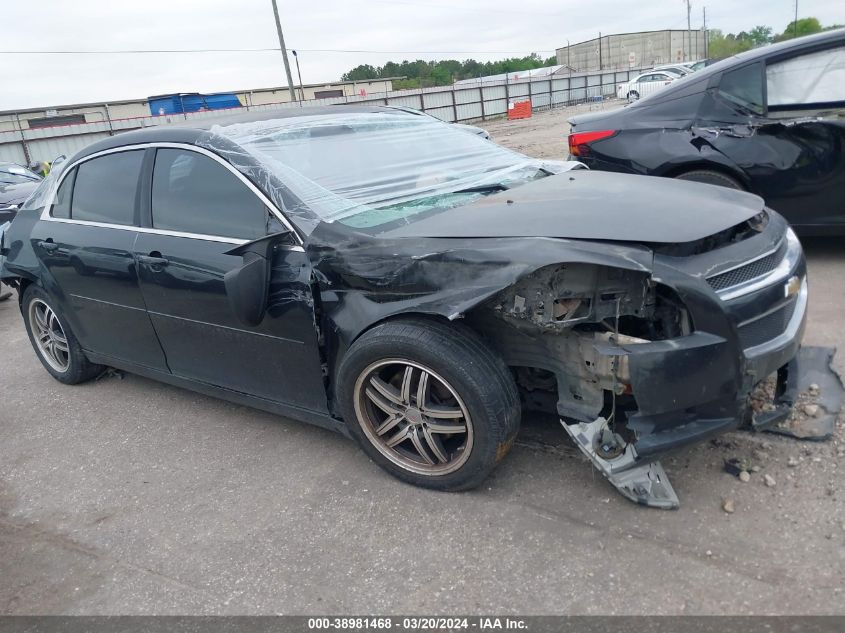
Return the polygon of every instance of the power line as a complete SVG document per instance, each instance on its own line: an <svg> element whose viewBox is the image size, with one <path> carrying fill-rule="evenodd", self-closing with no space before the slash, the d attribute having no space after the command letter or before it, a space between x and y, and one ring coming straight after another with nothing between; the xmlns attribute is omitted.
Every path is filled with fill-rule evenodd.
<svg viewBox="0 0 845 633"><path fill-rule="evenodd" d="M547 16L547 17L568 15L570 12L565 11L557 12L539 12L531 10L516 10L494 9L479 6L471 7L463 7L452 4L438 4L418 2L403 0L373 0L371 1L382 4L413 6L424 8L457 11L462 11L475 13L482 11L485 13L494 13L512 15L519 15L529 18L535 16Z"/></svg>
<svg viewBox="0 0 845 633"><path fill-rule="evenodd" d="M0 50L0 54L14 54L75 55L131 54L161 54L228 53L281 52L279 46L269 48L220 48L198 49L140 49L118 50ZM429 51L378 50L358 49L317 49L295 48L285 47L289 51L296 50L300 52L325 53L360 53L383 54L431 54L435 55L454 54L525 54L528 49L505 51L481 51L477 50ZM532 53L553 52L557 49L531 49Z"/></svg>

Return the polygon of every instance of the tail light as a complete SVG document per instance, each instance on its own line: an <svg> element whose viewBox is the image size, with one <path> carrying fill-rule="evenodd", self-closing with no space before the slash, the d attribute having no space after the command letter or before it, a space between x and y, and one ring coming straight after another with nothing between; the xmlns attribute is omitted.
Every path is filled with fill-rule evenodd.
<svg viewBox="0 0 845 633"><path fill-rule="evenodd" d="M594 131L570 134L568 138L569 150L570 155L582 157L590 155L589 144L602 139L608 138L616 134L617 130L604 130L602 131Z"/></svg>

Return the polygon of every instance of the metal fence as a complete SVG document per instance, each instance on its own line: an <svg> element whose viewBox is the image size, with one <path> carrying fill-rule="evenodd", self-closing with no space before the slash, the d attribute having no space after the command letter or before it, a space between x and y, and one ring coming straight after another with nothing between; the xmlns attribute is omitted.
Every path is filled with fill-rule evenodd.
<svg viewBox="0 0 845 633"><path fill-rule="evenodd" d="M386 92L359 96L348 96L317 99L301 102L284 102L245 106L236 110L220 110L181 114L140 117L29 129L20 126L15 130L0 132L0 161L10 161L25 164L33 160L50 160L62 154L69 156L91 143L121 132L188 120L200 120L219 116L223 113L237 111L275 110L303 105L326 105L350 103L364 103L411 107L448 122L473 122L507 115L508 103L529 100L536 111L616 97L616 85L626 82L645 69L632 69L623 71L610 71L509 81L505 80L471 83L463 82L459 85Z"/></svg>

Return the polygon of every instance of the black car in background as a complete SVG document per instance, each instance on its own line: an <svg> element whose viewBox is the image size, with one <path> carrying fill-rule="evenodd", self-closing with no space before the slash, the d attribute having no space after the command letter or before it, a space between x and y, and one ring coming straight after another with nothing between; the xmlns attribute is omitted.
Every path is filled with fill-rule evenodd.
<svg viewBox="0 0 845 633"><path fill-rule="evenodd" d="M25 167L15 163L5 162L0 162L0 226L14 218L18 209L23 203L37 188L42 178Z"/></svg>
<svg viewBox="0 0 845 633"><path fill-rule="evenodd" d="M652 96L619 110L580 115L570 119L569 156L587 164L591 169L670 177L725 186L758 194L766 200L767 205L784 215L800 234L845 232L845 30L835 30L750 51L720 62L678 80Z"/></svg>
<svg viewBox="0 0 845 633"><path fill-rule="evenodd" d="M424 487L453 490L475 487L508 452L519 428L522 404L531 402L558 417L581 449L625 496L644 504L675 508L677 499L658 460L665 452L748 422L748 393L757 382L791 362L801 345L808 298L805 263L800 243L782 218L749 194L697 184L583 170L577 165L536 160L434 119L382 107L336 106L259 112L197 122L201 127L159 127L113 136L82 150L54 170L21 210L0 242L0 278L18 288L24 322L36 354L50 375L68 385L91 379L110 366L344 432L354 438L374 461L398 477Z"/></svg>

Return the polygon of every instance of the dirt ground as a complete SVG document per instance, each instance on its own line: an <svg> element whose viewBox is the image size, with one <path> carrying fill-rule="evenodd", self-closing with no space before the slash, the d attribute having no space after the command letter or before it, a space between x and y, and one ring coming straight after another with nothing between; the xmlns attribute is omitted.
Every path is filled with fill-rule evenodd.
<svg viewBox="0 0 845 633"><path fill-rule="evenodd" d="M480 490L458 494L435 493L405 485L381 472L347 439L320 429L129 375L68 388L51 379L33 354L15 300L0 305L0 614L374 614L845 614L845 431L841 415L833 442L805 443L774 435L737 432L688 448L663 462L683 505L673 513L639 507L620 497L580 454L554 420L527 418L514 449ZM845 251L842 238L806 241L811 291L806 344L845 347ZM520 122L483 122L498 142L536 156L565 159L568 110L555 110ZM747 461L751 473L747 483L723 470L724 461L733 458ZM841 354L835 366L845 372ZM729 499L734 512L722 509Z"/></svg>
<svg viewBox="0 0 845 633"><path fill-rule="evenodd" d="M568 155L567 137L569 133L569 126L567 119L578 114L615 109L624 106L625 102L617 100L598 102L534 113L531 118L518 120L497 119L474 124L487 130L493 140L505 146L534 157L559 160L566 160Z"/></svg>

